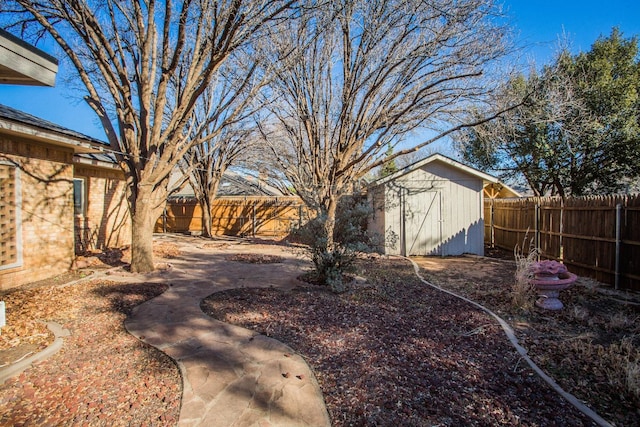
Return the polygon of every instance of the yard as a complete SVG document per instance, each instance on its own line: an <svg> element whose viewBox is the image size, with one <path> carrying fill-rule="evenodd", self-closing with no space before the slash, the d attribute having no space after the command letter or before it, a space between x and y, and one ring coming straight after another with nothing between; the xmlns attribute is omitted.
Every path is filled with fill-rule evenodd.
<svg viewBox="0 0 640 427"><path fill-rule="evenodd" d="M555 394L517 355L494 320L484 313L419 281L407 260L364 256L358 263L359 275L368 280L339 296L305 282L291 292L245 288L216 293L202 303L203 310L215 317L254 329L285 342L305 357L318 377L334 425L591 425L591 421ZM51 340L41 322L53 319L72 331L60 353L0 386L0 424L55 424L126 425L133 424L175 425L178 416L181 386L178 370L168 357L132 338L121 325L133 306L164 291L161 285L124 285L95 280L71 286L60 286L64 278L2 295L8 306L19 305L19 323L1 331L0 357L17 359L16 349L34 351ZM475 299L510 322L531 357L563 387L615 425L640 425L640 333L638 295L612 293L591 280L580 279L577 286L560 296L567 307L560 313L514 310L509 293L515 267L509 260L466 257L417 258L428 281ZM270 262L278 269L277 258L251 257L251 245L246 244L227 262L244 262L248 272L253 262ZM177 248L167 245L155 248L164 259L181 255ZM115 264L121 254L103 260Z"/></svg>
<svg viewBox="0 0 640 427"><path fill-rule="evenodd" d="M308 285L288 293L269 290L234 290L212 295L202 306L212 316L253 329L288 343L303 355L317 372L334 425L591 425L589 421L542 382L510 346L501 329L491 317L461 301L426 286L417 280L409 263L399 259L372 258L359 261L360 274L368 278L367 283L339 296ZM532 358L567 390L615 425L631 426L640 424L640 351L640 304L622 302L625 296L598 292L599 284L583 279L562 297L568 307L561 313L534 311L526 313L513 310L509 290L515 270L513 261L467 257L417 258L430 281L476 300L509 321Z"/></svg>

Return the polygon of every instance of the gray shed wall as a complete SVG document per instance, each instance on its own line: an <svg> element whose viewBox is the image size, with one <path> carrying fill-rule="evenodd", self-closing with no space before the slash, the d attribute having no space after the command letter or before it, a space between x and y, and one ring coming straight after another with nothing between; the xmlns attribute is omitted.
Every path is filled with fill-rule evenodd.
<svg viewBox="0 0 640 427"><path fill-rule="evenodd" d="M370 189L369 197L374 209L374 215L370 223L370 229L385 236L385 253L399 255L459 255L465 253L484 255L484 230L482 188L484 183L481 179L442 162L435 161L390 181Z"/></svg>

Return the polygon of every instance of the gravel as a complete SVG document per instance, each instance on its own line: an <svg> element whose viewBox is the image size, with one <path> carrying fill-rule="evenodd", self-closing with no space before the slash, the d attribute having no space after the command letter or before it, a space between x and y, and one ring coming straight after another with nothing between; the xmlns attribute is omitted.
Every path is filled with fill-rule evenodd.
<svg viewBox="0 0 640 427"><path fill-rule="evenodd" d="M203 310L213 317L250 328L286 343L302 354L316 372L334 426L516 425L535 426L586 426L594 424L579 411L559 397L522 361L492 318L460 300L427 287L416 279L411 267L405 260L380 260L365 261L358 266L368 280L345 294L336 295L321 287L306 285L288 292L271 289L237 289L215 294L204 300Z"/></svg>
<svg viewBox="0 0 640 427"><path fill-rule="evenodd" d="M63 348L53 356L0 385L0 425L23 426L38 425L61 426L79 425L98 426L151 426L176 425L179 415L182 383L178 368L170 358L163 353L138 341L125 330L123 323L133 307L163 292L167 287L155 284L121 284L98 280L92 280L69 286L48 286L44 284L32 289L16 290L3 296L7 305L8 323L13 326L4 332L0 344L0 356L16 356L16 351L28 349L39 350L52 340L43 325L45 321L55 321L72 333L64 339Z"/></svg>

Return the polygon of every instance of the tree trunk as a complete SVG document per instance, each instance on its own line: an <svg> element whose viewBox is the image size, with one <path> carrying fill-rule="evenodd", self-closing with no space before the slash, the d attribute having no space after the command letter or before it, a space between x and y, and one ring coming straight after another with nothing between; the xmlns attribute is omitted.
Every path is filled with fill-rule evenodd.
<svg viewBox="0 0 640 427"><path fill-rule="evenodd" d="M153 253L153 231L157 220L165 206L167 193L161 186L149 191L145 191L144 186L139 185L131 207L132 225L131 258L131 272L136 273L146 273L154 270Z"/></svg>
<svg viewBox="0 0 640 427"><path fill-rule="evenodd" d="M337 207L338 201L336 195L331 194L329 198L326 208L326 220L324 226L327 239L327 252L332 252L335 248L335 244L334 235L336 220Z"/></svg>
<svg viewBox="0 0 640 427"><path fill-rule="evenodd" d="M211 209L212 211L211 202L207 199L201 200L202 214L202 235L209 238L212 237L212 218Z"/></svg>
<svg viewBox="0 0 640 427"><path fill-rule="evenodd" d="M212 174L209 178L206 186L203 186L200 196L200 203L202 207L202 229L204 237L213 237L212 230L212 204L215 199L221 178L223 172ZM226 167L218 167L215 169L226 170Z"/></svg>
<svg viewBox="0 0 640 427"><path fill-rule="evenodd" d="M144 209L136 211L132 219L132 233L131 256L131 272L138 273L146 273L154 270L153 253L153 228L155 221L151 220L149 215L143 214Z"/></svg>

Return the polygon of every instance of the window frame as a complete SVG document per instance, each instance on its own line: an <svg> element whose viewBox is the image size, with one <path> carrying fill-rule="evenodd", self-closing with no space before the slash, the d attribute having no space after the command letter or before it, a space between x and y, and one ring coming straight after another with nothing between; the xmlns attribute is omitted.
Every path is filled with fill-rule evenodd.
<svg viewBox="0 0 640 427"><path fill-rule="evenodd" d="M86 182L86 178L73 177L73 207L75 216L86 216L87 208L87 201ZM78 208L76 193L76 183L80 183L81 192L80 199L80 208Z"/></svg>

